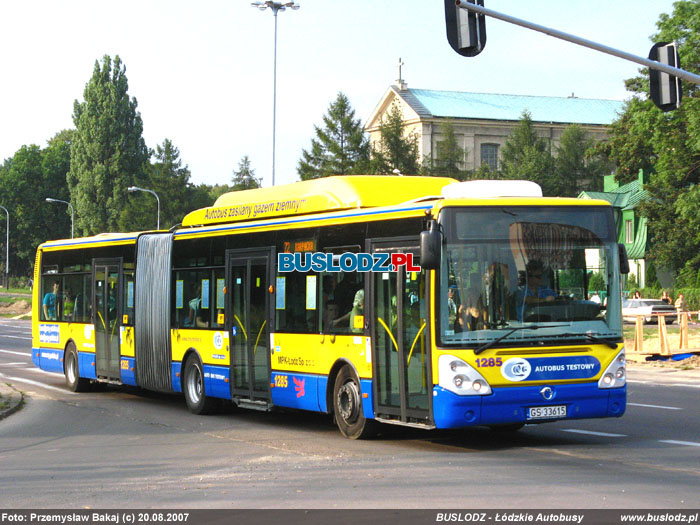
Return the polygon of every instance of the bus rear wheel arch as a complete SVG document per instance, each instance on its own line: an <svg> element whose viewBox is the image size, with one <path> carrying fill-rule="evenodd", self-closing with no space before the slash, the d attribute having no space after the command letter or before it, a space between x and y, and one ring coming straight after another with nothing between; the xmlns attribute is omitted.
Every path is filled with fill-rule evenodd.
<svg viewBox="0 0 700 525"><path fill-rule="evenodd" d="M348 365L344 365L339 371L335 379L333 394L333 408L334 420L340 431L346 437L352 439L364 439L374 436L377 430L377 422L364 416L360 383L353 369Z"/></svg>
<svg viewBox="0 0 700 525"><path fill-rule="evenodd" d="M218 406L217 400L207 396L205 387L203 367L202 363L199 357L196 353L191 353L185 362L182 375L183 379L182 388L188 409L192 414L203 415L215 413Z"/></svg>
<svg viewBox="0 0 700 525"><path fill-rule="evenodd" d="M85 378L80 378L79 367L79 361L77 349L74 343L72 341L67 344L64 354L64 372L67 386L70 391L75 392L84 392L88 390L90 386L90 380Z"/></svg>

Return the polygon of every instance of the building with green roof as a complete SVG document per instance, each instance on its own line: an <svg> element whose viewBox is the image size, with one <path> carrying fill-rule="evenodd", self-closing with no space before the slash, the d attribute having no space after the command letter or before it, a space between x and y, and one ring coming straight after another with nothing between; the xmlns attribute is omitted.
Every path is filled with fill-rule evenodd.
<svg viewBox="0 0 700 525"><path fill-rule="evenodd" d="M463 170L476 170L484 163L492 169L499 169L501 150L508 137L521 118L524 111L529 111L538 135L548 140L554 152L564 129L571 124L578 124L596 140L606 140L610 125L623 110L623 101L578 98L572 94L567 97L534 96L430 90L426 89L409 89L404 80L399 79L396 85L390 86L368 119L364 129L369 134L371 144L380 139L379 131L382 120L395 103L400 107L407 132L416 134L419 139L419 159L434 159L438 143L443 140L443 127L446 121L451 121L459 145L464 151Z"/></svg>
<svg viewBox="0 0 700 525"><path fill-rule="evenodd" d="M638 284L642 288L646 285L645 281L646 265L645 260L647 240L647 219L640 216L636 209L640 203L648 198L649 194L644 188L645 175L641 169L637 179L621 186L615 180L614 175L608 175L604 177L604 192L583 191L578 198L597 199L604 199L614 206L618 238L618 242L625 244L630 264L630 273L635 275Z"/></svg>

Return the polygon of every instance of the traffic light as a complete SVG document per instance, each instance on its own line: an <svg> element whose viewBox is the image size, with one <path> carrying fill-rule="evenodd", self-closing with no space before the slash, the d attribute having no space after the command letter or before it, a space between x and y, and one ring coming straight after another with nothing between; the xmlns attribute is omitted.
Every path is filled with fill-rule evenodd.
<svg viewBox="0 0 700 525"><path fill-rule="evenodd" d="M459 4L469 2L483 7L483 0L444 0L447 37L448 41L453 49L462 56L472 57L480 53L484 48L486 41L485 16L459 7Z"/></svg>
<svg viewBox="0 0 700 525"><path fill-rule="evenodd" d="M682 97L681 80L677 77L652 68L649 69L650 85L650 96L655 105L665 112L674 110L680 106ZM676 68L681 68L679 57L675 43L670 43L663 42L655 44L651 49L648 59L666 64Z"/></svg>

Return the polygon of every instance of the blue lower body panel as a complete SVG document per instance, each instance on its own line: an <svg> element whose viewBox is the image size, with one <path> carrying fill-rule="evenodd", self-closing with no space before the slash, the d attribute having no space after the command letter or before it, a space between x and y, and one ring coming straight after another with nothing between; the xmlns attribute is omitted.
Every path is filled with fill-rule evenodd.
<svg viewBox="0 0 700 525"><path fill-rule="evenodd" d="M96 373L95 362L96 357L94 353L88 353L78 352L79 373L80 377L84 378L93 379L97 379Z"/></svg>
<svg viewBox="0 0 700 525"><path fill-rule="evenodd" d="M231 399L231 389L229 379L230 373L230 369L226 367L207 365L203 365L204 378L206 395L212 397Z"/></svg>
<svg viewBox="0 0 700 525"><path fill-rule="evenodd" d="M40 348L38 349L33 349L32 354L33 361L36 366L43 370L51 372L64 373L63 363L64 355L64 350Z"/></svg>
<svg viewBox="0 0 700 525"><path fill-rule="evenodd" d="M482 396L459 396L438 386L433 389L433 404L434 422L438 428L457 428L476 425L493 425L514 423L540 422L544 420L527 420L527 408L533 407L564 405L568 408L566 419L598 418L607 417L619 417L623 415L626 407L626 387L615 389L599 389L596 382L587 384L550 385L554 392L554 397L546 402L540 393L543 385L533 386L494 388L492 395Z"/></svg>
<svg viewBox="0 0 700 525"><path fill-rule="evenodd" d="M135 374L135 358L131 357L121 357L120 360L121 375L121 379L122 383L127 385L138 386L136 381Z"/></svg>

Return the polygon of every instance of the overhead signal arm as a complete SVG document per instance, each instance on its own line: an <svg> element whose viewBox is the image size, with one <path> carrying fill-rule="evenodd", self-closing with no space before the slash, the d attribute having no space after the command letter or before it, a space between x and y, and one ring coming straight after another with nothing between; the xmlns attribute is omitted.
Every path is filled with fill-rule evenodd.
<svg viewBox="0 0 700 525"><path fill-rule="evenodd" d="M700 76L694 74L674 66L680 66L677 51L674 44L663 43L657 44L653 47L648 59L589 40L554 29L543 26L483 7L483 0L444 0L445 4L448 40L453 48L455 47L450 39L450 34L457 34L459 28L450 30L448 12L456 7L476 15L493 17L503 21L543 33L556 38L640 64L652 70L650 76L652 84L652 99L657 106L666 111L674 109L680 104L680 78L700 86ZM453 22L458 24L463 18L453 16ZM667 46L673 46L673 50L669 50Z"/></svg>

